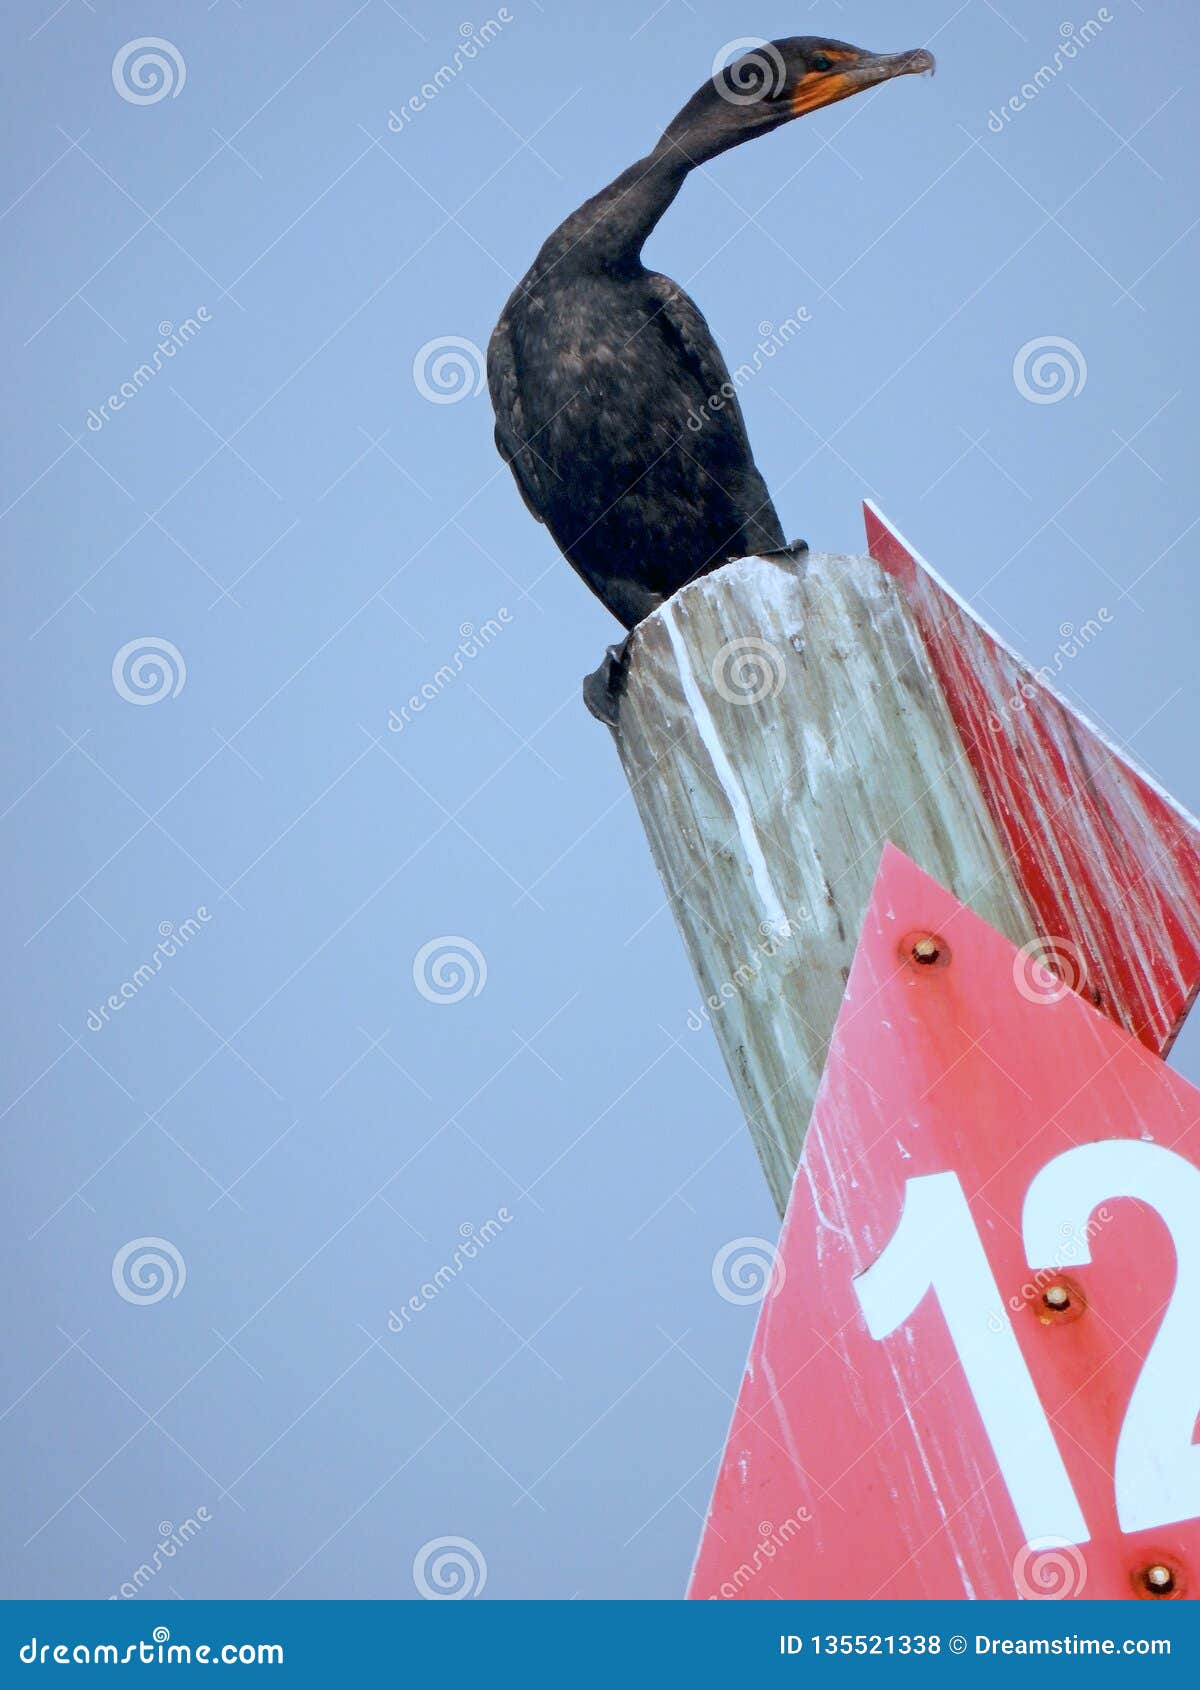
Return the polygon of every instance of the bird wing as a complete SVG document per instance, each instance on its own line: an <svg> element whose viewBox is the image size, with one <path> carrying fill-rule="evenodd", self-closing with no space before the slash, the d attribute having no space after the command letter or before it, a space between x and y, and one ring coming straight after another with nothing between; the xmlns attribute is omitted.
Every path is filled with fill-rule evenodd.
<svg viewBox="0 0 1200 1690"><path fill-rule="evenodd" d="M656 320L665 336L674 341L677 352L699 383L704 400L719 399L722 482L730 492L736 491L743 514L743 539L748 552L773 552L786 545L773 501L754 460L736 388L724 359L699 308L677 284L659 273L646 273L651 292L661 303Z"/></svg>
<svg viewBox="0 0 1200 1690"><path fill-rule="evenodd" d="M545 522L546 497L537 456L528 443L520 385L512 339L506 317L502 316L489 341L487 360L488 386L496 418L495 442L500 455L508 464L527 508L537 521Z"/></svg>
<svg viewBox="0 0 1200 1690"><path fill-rule="evenodd" d="M748 456L750 449L741 410L727 366L703 314L687 294L669 278L658 273L647 272L649 289L661 304L658 319L666 334L674 338L681 356L691 367L700 382L706 397L720 395L723 399L722 410L726 413L738 441Z"/></svg>

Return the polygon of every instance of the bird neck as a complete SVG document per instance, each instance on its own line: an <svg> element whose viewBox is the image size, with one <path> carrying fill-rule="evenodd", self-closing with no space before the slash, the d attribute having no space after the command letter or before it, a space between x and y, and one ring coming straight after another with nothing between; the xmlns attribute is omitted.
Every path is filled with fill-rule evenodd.
<svg viewBox="0 0 1200 1690"><path fill-rule="evenodd" d="M634 163L568 218L546 244L542 256L560 270L638 268L644 242L678 194L695 161L664 138L652 153Z"/></svg>
<svg viewBox="0 0 1200 1690"><path fill-rule="evenodd" d="M547 242L542 254L544 263L558 269L608 270L639 269L641 247L678 194L692 169L784 120L777 112L756 106L738 106L720 98L711 82L704 85L673 119L650 154L636 162L567 219Z"/></svg>

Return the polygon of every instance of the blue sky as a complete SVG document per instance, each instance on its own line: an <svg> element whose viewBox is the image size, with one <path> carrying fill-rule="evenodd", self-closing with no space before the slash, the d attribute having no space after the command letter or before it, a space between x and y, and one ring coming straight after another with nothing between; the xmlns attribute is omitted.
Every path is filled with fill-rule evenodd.
<svg viewBox="0 0 1200 1690"><path fill-rule="evenodd" d="M1063 627L1110 615L1060 683L1192 810L1200 807L1194 736L1196 97L1182 70L1198 44L1192 8L1118 3L1061 17L1028 0L737 7L700 0L513 3L466 16L422 0L218 0L213 6L21 0L4 15L7 439L0 500L7 564L3 818L8 942L4 1441L12 1473L0 1546L6 1595L108 1596L180 1522L209 1516L154 1577L158 1595L415 1598L414 1560L444 1536L475 1546L491 1597L670 1597L682 1592L755 1315L714 1293L711 1262L731 1239L774 1235L776 1220L710 1032L687 1026L698 998L607 735L581 711L577 686L617 630L528 517L494 449L479 352L512 285L558 220L648 148L730 40L817 30L880 49L932 45L940 70L821 113L722 158L689 182L646 254L694 293L732 365L803 309L803 328L741 393L754 447L787 529L825 550L860 550L867 494L1035 665L1053 661ZM113 1256L144 1239L166 1239L169 1294L150 1304L116 1293ZM1022 349L1044 336L1070 343L1066 396L1035 404L1013 374ZM444 938L466 941L467 993L414 985L414 957ZM997 126L988 122L1089 18L1089 44ZM153 35L167 85L122 80L121 49ZM491 20L486 42L416 110L411 97ZM396 1333L388 1318L445 1267L438 1293ZM98 1032L88 1014L149 967ZM426 710L395 716L429 682ZM1177 1061L1198 1076L1193 1034Z"/></svg>

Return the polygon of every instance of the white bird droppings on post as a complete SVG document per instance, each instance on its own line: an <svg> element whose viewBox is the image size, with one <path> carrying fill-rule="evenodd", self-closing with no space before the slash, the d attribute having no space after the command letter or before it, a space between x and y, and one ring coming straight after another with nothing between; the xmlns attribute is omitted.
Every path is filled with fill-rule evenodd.
<svg viewBox="0 0 1200 1690"><path fill-rule="evenodd" d="M746 796L722 743L711 713L696 680L675 614L674 600L662 610L663 622L676 657L679 676L691 714L692 723L708 753L716 779L724 791L735 819L745 859L760 900L762 917L776 931L786 927L788 920L772 880Z"/></svg>
<svg viewBox="0 0 1200 1690"><path fill-rule="evenodd" d="M1019 946L1036 934L929 664L923 641L895 584L870 558L813 554L796 563L744 558L692 583L639 625L633 637L616 741L644 827L697 977L706 1020L715 1032L780 1213L786 1204L883 844L889 839ZM742 695L727 682L731 652L756 652L764 664L763 682Z"/></svg>

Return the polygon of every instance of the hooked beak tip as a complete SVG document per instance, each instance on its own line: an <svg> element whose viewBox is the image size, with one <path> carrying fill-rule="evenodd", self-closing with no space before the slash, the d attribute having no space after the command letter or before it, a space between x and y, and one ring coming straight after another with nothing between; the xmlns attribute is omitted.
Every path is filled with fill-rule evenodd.
<svg viewBox="0 0 1200 1690"><path fill-rule="evenodd" d="M928 74L932 77L936 72L936 61L933 54L922 47L902 56L902 62L897 65L896 74Z"/></svg>
<svg viewBox="0 0 1200 1690"><path fill-rule="evenodd" d="M888 54L863 54L857 64L849 68L847 74L856 88L867 88L904 75L934 73L936 64L933 54L923 47L903 52Z"/></svg>

